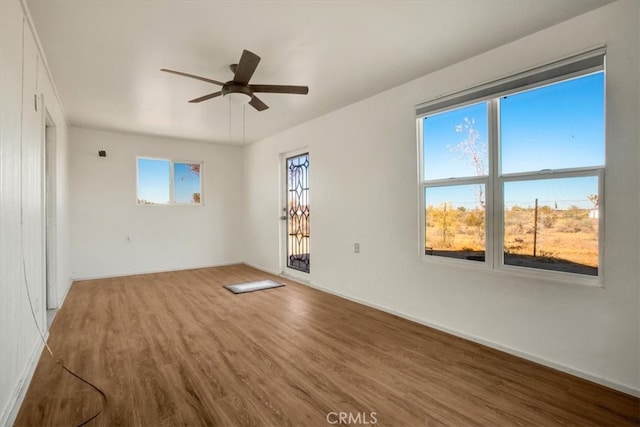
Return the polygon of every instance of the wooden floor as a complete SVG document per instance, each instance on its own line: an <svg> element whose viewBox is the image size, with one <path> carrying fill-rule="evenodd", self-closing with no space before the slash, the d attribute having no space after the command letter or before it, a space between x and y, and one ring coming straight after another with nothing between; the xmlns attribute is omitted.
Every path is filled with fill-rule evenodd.
<svg viewBox="0 0 640 427"><path fill-rule="evenodd" d="M76 282L53 323L49 342L55 353L71 368L103 389L108 397L104 412L88 425L99 426L164 426L187 425L256 426L266 425L327 426L339 419L339 412L351 413L351 420L384 426L461 425L513 426L518 425L639 425L640 403L638 399L399 318L275 277L243 265L226 267ZM15 423L20 426L74 426L98 412L103 404L99 394L64 371L44 352ZM269 278L287 283L286 287L239 295L228 292L221 285Z"/></svg>

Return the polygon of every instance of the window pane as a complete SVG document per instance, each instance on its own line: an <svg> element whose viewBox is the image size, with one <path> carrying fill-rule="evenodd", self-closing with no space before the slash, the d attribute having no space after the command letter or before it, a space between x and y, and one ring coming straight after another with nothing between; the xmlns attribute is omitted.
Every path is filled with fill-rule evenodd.
<svg viewBox="0 0 640 427"><path fill-rule="evenodd" d="M148 159L140 158L138 161L138 183L137 202L140 204L165 204L169 203L170 197L170 161L166 160Z"/></svg>
<svg viewBox="0 0 640 427"><path fill-rule="evenodd" d="M198 163L174 163L174 180L175 184L174 191L175 203L192 203L199 204L201 200L201 177L200 179L201 165Z"/></svg>
<svg viewBox="0 0 640 427"><path fill-rule="evenodd" d="M501 162L501 170L504 174L522 172L579 167L598 166L604 165L604 72L599 72L590 75L507 96L500 100Z"/></svg>
<svg viewBox="0 0 640 427"><path fill-rule="evenodd" d="M425 254L474 260L479 261L484 261L485 253L485 184L475 184L473 185L460 185L425 188Z"/></svg>
<svg viewBox="0 0 640 427"><path fill-rule="evenodd" d="M550 179L513 182L505 182L504 187L504 264L598 276L598 179L595 175L588 177Z"/></svg>
<svg viewBox="0 0 640 427"><path fill-rule="evenodd" d="M423 154L424 176L425 180L440 179L454 177L486 176L488 172L488 151L487 147L488 135L488 104L485 102L429 116L423 119Z"/></svg>

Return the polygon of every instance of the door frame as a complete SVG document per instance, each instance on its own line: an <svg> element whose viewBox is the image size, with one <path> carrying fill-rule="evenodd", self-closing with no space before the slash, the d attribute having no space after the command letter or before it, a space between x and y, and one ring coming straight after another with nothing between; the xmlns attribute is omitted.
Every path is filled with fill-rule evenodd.
<svg viewBox="0 0 640 427"><path fill-rule="evenodd" d="M312 272L306 272L288 267L288 217L286 210L288 199L288 176L287 159L303 154L307 154L311 164L311 152L308 146L280 153L280 172L279 187L280 201L279 205L280 219L280 266L281 274L292 277L303 282L308 282ZM309 233L309 254L311 254L311 237L312 233L310 228ZM311 189L311 174L307 172L309 189Z"/></svg>
<svg viewBox="0 0 640 427"><path fill-rule="evenodd" d="M43 203L44 219L43 217L44 237L45 288L46 310L56 309L58 305L56 287L56 261L57 257L56 244L56 217L57 213L56 192L56 170L57 164L56 159L57 147L56 134L56 126L43 101L43 130L42 134L43 154Z"/></svg>

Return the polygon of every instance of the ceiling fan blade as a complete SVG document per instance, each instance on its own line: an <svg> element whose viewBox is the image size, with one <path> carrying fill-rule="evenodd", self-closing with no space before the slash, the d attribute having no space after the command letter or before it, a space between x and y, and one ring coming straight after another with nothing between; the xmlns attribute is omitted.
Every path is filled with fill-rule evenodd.
<svg viewBox="0 0 640 427"><path fill-rule="evenodd" d="M308 94L309 88L306 86L280 85L265 85L260 84L256 85L249 85L250 89L254 92L263 93L272 93L293 94L297 94L304 95Z"/></svg>
<svg viewBox="0 0 640 427"><path fill-rule="evenodd" d="M189 74L181 72L168 69L161 69L160 71L171 73L187 77L196 79L214 84L222 86L224 85L224 83L214 80L202 77Z"/></svg>
<svg viewBox="0 0 640 427"><path fill-rule="evenodd" d="M222 93L223 92L219 91L197 98L193 99L188 102L193 103L197 103L210 99L220 96Z"/></svg>
<svg viewBox="0 0 640 427"><path fill-rule="evenodd" d="M246 85L254 73L261 58L255 54L247 50L243 50L243 52L239 62L236 68L235 73L233 80L234 82L242 85Z"/></svg>
<svg viewBox="0 0 640 427"><path fill-rule="evenodd" d="M261 111L265 110L269 108L265 103L255 96L254 95L249 103L249 104L255 108L256 110Z"/></svg>

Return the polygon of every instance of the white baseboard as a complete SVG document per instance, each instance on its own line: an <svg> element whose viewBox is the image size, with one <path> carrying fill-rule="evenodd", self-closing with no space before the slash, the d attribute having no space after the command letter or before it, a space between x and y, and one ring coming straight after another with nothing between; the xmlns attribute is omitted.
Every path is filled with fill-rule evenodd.
<svg viewBox="0 0 640 427"><path fill-rule="evenodd" d="M294 274L290 274L286 271L282 272L269 269L262 266L251 263L245 261L244 264L250 267L278 276L282 277L295 282L303 284L308 285L310 284L310 280L299 276Z"/></svg>
<svg viewBox="0 0 640 427"><path fill-rule="evenodd" d="M137 271L118 273L114 273L91 275L72 276L72 281L88 280L112 278L131 276L138 275L170 272L191 270L207 268L221 267L242 264L241 260L236 262L232 262L219 264L199 265L200 266L175 267L160 269Z"/></svg>
<svg viewBox="0 0 640 427"><path fill-rule="evenodd" d="M0 415L0 426L9 427L13 425L20 409L41 355L44 348L44 344L38 335L36 344L30 355L24 370L21 375L17 384L12 392L8 403L4 410ZM48 330L44 335L45 342L48 338Z"/></svg>
<svg viewBox="0 0 640 427"><path fill-rule="evenodd" d="M468 334L442 325L417 318L384 306L367 301L352 297L348 295L310 283L306 283L289 276L282 276L288 279L324 292L370 307L441 331L483 345L551 368L621 392L633 396L640 397L640 389L636 389L574 368L509 347L497 343L473 336Z"/></svg>
<svg viewBox="0 0 640 427"><path fill-rule="evenodd" d="M248 266L262 271L271 274L278 276L282 276L282 272L277 271L269 269L263 266L245 261L242 263ZM283 276L288 278L290 278L287 276Z"/></svg>
<svg viewBox="0 0 640 427"><path fill-rule="evenodd" d="M62 306L70 290L73 283L73 279L70 278L69 281L68 285L64 293L58 302L55 308L57 310L59 310Z"/></svg>

